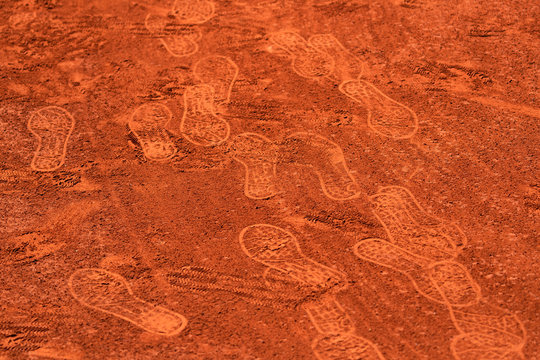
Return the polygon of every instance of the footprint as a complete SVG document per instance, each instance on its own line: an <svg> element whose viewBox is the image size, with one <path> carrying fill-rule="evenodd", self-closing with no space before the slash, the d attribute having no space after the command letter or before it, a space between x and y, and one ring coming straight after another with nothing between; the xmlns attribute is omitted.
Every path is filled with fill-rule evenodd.
<svg viewBox="0 0 540 360"><path fill-rule="evenodd" d="M193 76L201 83L211 85L214 90L214 100L216 104L230 103L230 97L233 85L238 75L239 70L237 66L229 57L214 55L201 58L193 67Z"/></svg>
<svg viewBox="0 0 540 360"><path fill-rule="evenodd" d="M319 333L323 335L340 335L351 334L355 332L355 327L352 320L343 308L337 301L335 297L333 295L327 296L308 303L303 306L314 326Z"/></svg>
<svg viewBox="0 0 540 360"><path fill-rule="evenodd" d="M355 198L360 195L359 187L355 180L351 175L348 168L341 148L335 143L321 136L308 133L300 132L288 136L285 142L285 151L292 161L298 165L308 166L314 170L318 177L324 194L331 199L336 200L347 200Z"/></svg>
<svg viewBox="0 0 540 360"><path fill-rule="evenodd" d="M129 128L134 135L141 146L144 154L149 160L162 161L172 158L176 154L177 149L170 137L165 129L172 117L172 113L168 107L162 104L156 103L148 103L140 106L133 112L128 124Z"/></svg>
<svg viewBox="0 0 540 360"><path fill-rule="evenodd" d="M148 303L134 296L130 286L124 278L117 274L101 269L78 269L69 279L69 288L72 295L84 306L110 314L130 322L139 327L149 332L160 335L171 336L179 334L187 324L187 319L183 316L160 306Z"/></svg>
<svg viewBox="0 0 540 360"><path fill-rule="evenodd" d="M466 333L454 337L451 343L451 350L453 355L456 360L525 360L522 351L506 347L493 339L481 334L473 333Z"/></svg>
<svg viewBox="0 0 540 360"><path fill-rule="evenodd" d="M474 333L483 335L504 346L519 350L524 346L527 338L527 334L522 322L518 319L516 315L507 310L491 304L484 299L472 306L457 309L453 307L449 307L451 318L454 324L460 333Z"/></svg>
<svg viewBox="0 0 540 360"><path fill-rule="evenodd" d="M190 31L186 31L181 34L179 34L172 36L168 36L160 39L162 43L165 47L169 53L175 57L185 57L190 56L198 52L199 48L198 42L202 37L200 30L196 29L191 29Z"/></svg>
<svg viewBox="0 0 540 360"><path fill-rule="evenodd" d="M428 270L428 274L431 281L435 286L446 301L448 307L465 307L473 305L479 302L481 297L481 291L479 286L474 280L466 268L457 262L449 261L433 263Z"/></svg>
<svg viewBox="0 0 540 360"><path fill-rule="evenodd" d="M402 249L386 241L379 239L367 239L359 242L353 247L353 251L356 256L362 259L391 269L398 272L408 277L417 291L426 298L437 303L446 304L445 300L431 281L428 274L428 269L431 263L429 259L417 256Z"/></svg>
<svg viewBox="0 0 540 360"><path fill-rule="evenodd" d="M73 131L75 125L75 121L71 114L63 108L55 106L49 106L40 109L31 115L27 125L29 131L37 137L38 141L38 146L31 163L31 168L36 171L53 171L62 166L65 160L68 140Z"/></svg>
<svg viewBox="0 0 540 360"><path fill-rule="evenodd" d="M213 146L218 145L227 140L230 134L230 128L229 124L215 113L214 102L214 89L209 85L204 84L187 87L184 94L184 114L180 126L180 130L186 139L194 144L204 146Z"/></svg>
<svg viewBox="0 0 540 360"><path fill-rule="evenodd" d="M375 344L366 339L352 334L346 335L331 335L319 337L312 343L312 347L317 359L322 360L380 360L384 358L378 349Z"/></svg>
<svg viewBox="0 0 540 360"><path fill-rule="evenodd" d="M364 104L368 110L368 126L377 134L395 139L407 139L412 137L416 132L418 128L418 121L417 116L414 111L402 104L393 100L384 94L369 82L362 80L350 80L340 83L339 90L354 101Z"/></svg>
<svg viewBox="0 0 540 360"><path fill-rule="evenodd" d="M404 187L395 186L381 188L376 195L370 196L374 213L384 227L391 242L398 246L418 255L435 260L441 261L454 259L458 254L460 249L467 244L467 238L457 225L432 216L420 205L412 193Z"/></svg>
<svg viewBox="0 0 540 360"><path fill-rule="evenodd" d="M166 15L161 15L153 13L149 13L145 19L145 25L150 34L158 38L167 51L174 57L186 57L195 54L199 49L198 41L200 40L202 36L201 31L197 28L183 27L179 27L173 23L171 21Z"/></svg>
<svg viewBox="0 0 540 360"><path fill-rule="evenodd" d="M308 286L324 288L333 288L337 286L341 289L346 285L346 276L340 272L316 262L306 257L302 252L294 235L283 229L272 225L264 224L257 224L246 227L242 230L239 237L241 247L245 254L253 260L286 274L292 278Z"/></svg>
<svg viewBox="0 0 540 360"><path fill-rule="evenodd" d="M468 271L460 264L453 261L432 262L431 260L418 256L380 239L369 239L358 242L352 250L359 258L390 268L407 276L420 294L429 299L446 305L449 310L453 323L462 334L472 333L477 334L476 339L484 338L486 347L505 347L511 349L511 352L520 353L526 339L526 332L520 320L508 311L486 303L481 297L480 287L472 278Z"/></svg>
<svg viewBox="0 0 540 360"><path fill-rule="evenodd" d="M334 68L333 73L328 75L328 77L340 83L344 81L356 79L361 77L364 70L364 63L361 61L344 47L340 41L330 34L319 34L311 36L308 40L308 43L313 47L322 52L326 53L334 59Z"/></svg>
<svg viewBox="0 0 540 360"><path fill-rule="evenodd" d="M229 146L233 159L241 163L245 168L246 173L245 178L245 194L248 198L255 199L266 199L274 196L277 192L276 166L278 158L278 147L270 140L264 136L253 133L242 133L234 138Z"/></svg>
<svg viewBox="0 0 540 360"><path fill-rule="evenodd" d="M185 24L201 24L206 22L214 15L215 11L215 5L213 1L205 0L176 0L173 5L172 9L172 13L180 23Z"/></svg>
<svg viewBox="0 0 540 360"><path fill-rule="evenodd" d="M299 75L306 78L311 78L315 79L327 76L334 70L334 61L332 57L325 53L318 50L309 44L304 38L297 33L290 31L281 31L269 35L270 41L287 52L291 57L293 70Z"/></svg>

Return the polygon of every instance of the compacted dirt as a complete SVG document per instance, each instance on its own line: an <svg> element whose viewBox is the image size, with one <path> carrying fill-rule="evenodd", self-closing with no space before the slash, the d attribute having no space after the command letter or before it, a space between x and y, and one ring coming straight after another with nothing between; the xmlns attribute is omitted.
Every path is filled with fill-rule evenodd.
<svg viewBox="0 0 540 360"><path fill-rule="evenodd" d="M538 227L540 211L538 70L540 9L536 1L370 0L0 0L0 306L0 359L405 359L508 360L540 358L540 329Z"/></svg>

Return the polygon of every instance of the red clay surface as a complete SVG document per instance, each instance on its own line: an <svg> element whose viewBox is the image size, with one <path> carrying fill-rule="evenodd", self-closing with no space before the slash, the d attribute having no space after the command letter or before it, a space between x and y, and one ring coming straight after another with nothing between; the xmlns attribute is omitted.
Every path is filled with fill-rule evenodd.
<svg viewBox="0 0 540 360"><path fill-rule="evenodd" d="M490 360L539 359L540 311L538 229L540 211L538 70L540 9L535 1L318 0L182 0L172 1L0 0L0 231L0 359L423 359Z"/></svg>

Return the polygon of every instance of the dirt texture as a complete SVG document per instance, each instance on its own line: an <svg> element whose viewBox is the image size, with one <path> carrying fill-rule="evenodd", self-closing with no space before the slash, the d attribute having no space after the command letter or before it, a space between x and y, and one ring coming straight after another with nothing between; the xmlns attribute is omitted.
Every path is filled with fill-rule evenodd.
<svg viewBox="0 0 540 360"><path fill-rule="evenodd" d="M540 220L540 107L539 103L540 7L536 0L367 0L0 0L0 209L0 360L17 359L249 359L381 359L499 360L540 359L540 309L538 233Z"/></svg>

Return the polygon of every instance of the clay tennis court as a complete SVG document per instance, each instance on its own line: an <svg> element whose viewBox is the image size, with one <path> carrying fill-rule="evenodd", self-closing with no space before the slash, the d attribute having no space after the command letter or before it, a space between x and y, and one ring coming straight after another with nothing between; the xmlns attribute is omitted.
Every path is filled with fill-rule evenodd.
<svg viewBox="0 0 540 360"><path fill-rule="evenodd" d="M540 207L538 68L540 6L531 1L349 0L0 0L0 249L0 359L69 360L100 359L243 359L396 360L400 359L497 360L539 359L540 308L538 235Z"/></svg>

